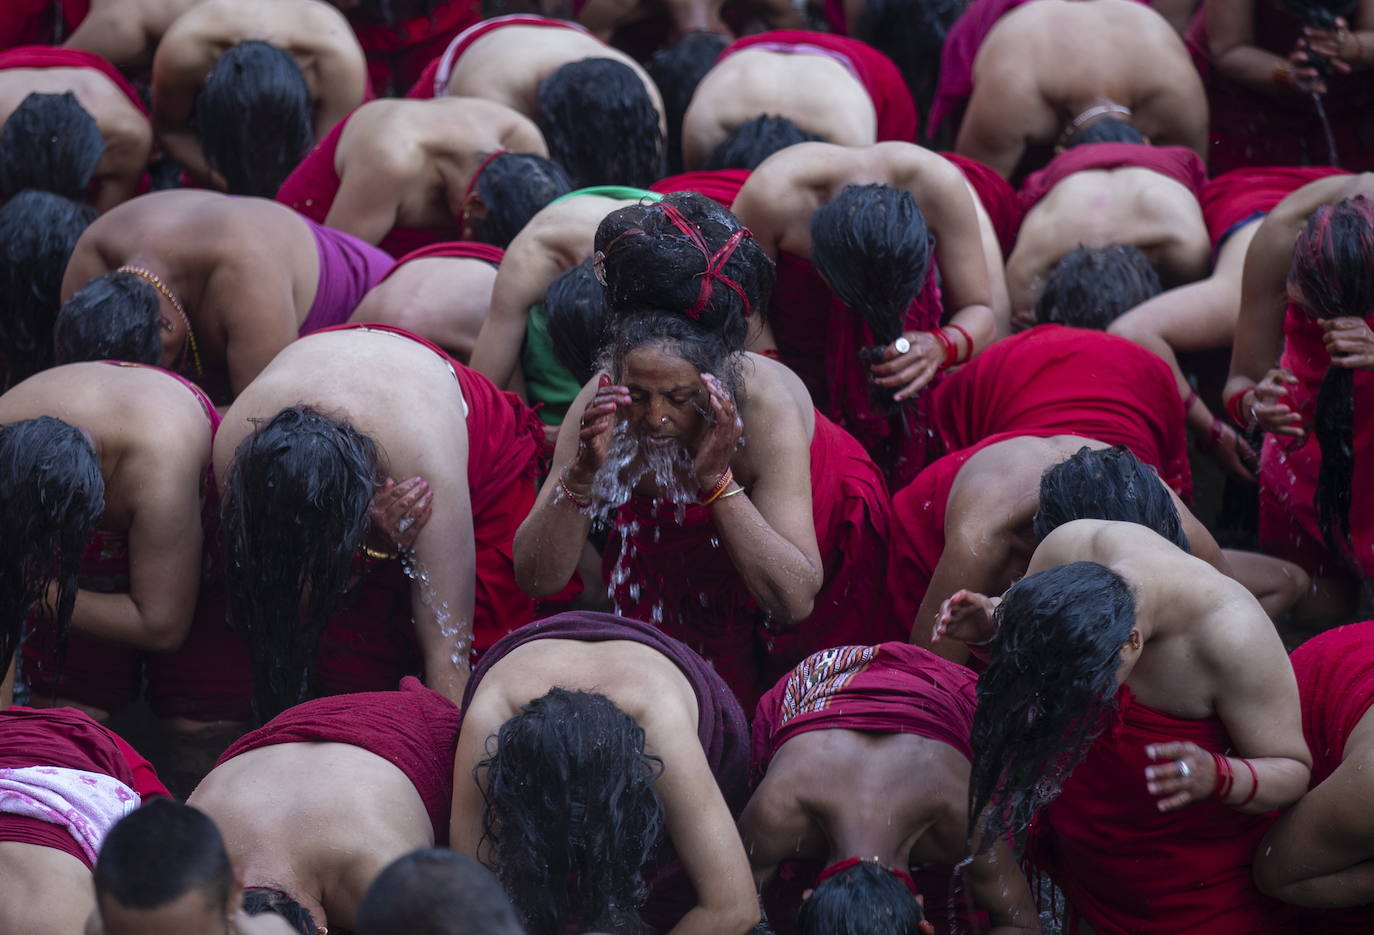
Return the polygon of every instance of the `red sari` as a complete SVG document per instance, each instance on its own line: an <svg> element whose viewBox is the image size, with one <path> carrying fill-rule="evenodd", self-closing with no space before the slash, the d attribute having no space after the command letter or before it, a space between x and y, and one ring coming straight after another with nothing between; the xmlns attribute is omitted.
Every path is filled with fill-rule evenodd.
<svg viewBox="0 0 1374 935"><path fill-rule="evenodd" d="M1322 456L1315 428L1316 399L1330 361L1319 322L1297 307L1289 305L1284 320L1285 347L1279 363L1297 377L1298 383L1288 388L1288 402L1301 416L1308 433L1300 444L1293 446L1291 439L1267 433L1260 456L1260 544L1267 553L1293 561L1315 576L1348 577L1355 571L1363 578L1374 578L1374 493L1365 481L1374 463L1374 371L1355 370L1353 376L1354 412L1352 445L1354 461L1349 519L1352 544L1348 554L1335 554L1326 545L1314 503Z"/></svg>
<svg viewBox="0 0 1374 935"><path fill-rule="evenodd" d="M439 0L427 13L390 25L380 22L364 22L358 12L350 15L350 24L366 56L370 86L381 96L397 96L412 85L432 60L441 54L452 38L481 19L480 4L470 0Z"/></svg>
<svg viewBox="0 0 1374 935"><path fill-rule="evenodd" d="M1343 761L1347 739L1374 702L1374 621L1365 621L1328 631L1306 642L1292 653L1291 660L1300 691L1304 736L1314 760L1309 788L1315 788L1327 779ZM1302 931L1307 935L1365 935L1374 930L1374 904L1343 909L1323 910L1301 909Z"/></svg>
<svg viewBox="0 0 1374 935"><path fill-rule="evenodd" d="M1273 166L1236 169L1216 176L1205 184L1199 199L1214 251L1218 250L1225 239L1239 228L1264 216L1288 195L1313 181L1339 174L1349 174L1347 170L1330 167Z"/></svg>
<svg viewBox="0 0 1374 935"><path fill-rule="evenodd" d="M473 44L490 33L505 26L529 26L570 29L590 35L586 29L577 23L530 14L511 14L474 22L451 40L441 53L428 63L405 96L423 99L444 96L453 70L464 52Z"/></svg>
<svg viewBox="0 0 1374 935"><path fill-rule="evenodd" d="M13 707L0 711L0 768L22 768L36 766L50 766L103 774L118 780L138 793L144 803L155 797L172 798L152 766L120 737L79 710L67 707L46 709ZM0 814L0 840L50 847L77 858L90 869L94 869L78 842L65 827L27 816Z"/></svg>
<svg viewBox="0 0 1374 935"><path fill-rule="evenodd" d="M716 201L728 210L732 210L734 200L750 174L750 170L740 169L722 169L724 170L687 172L665 178L653 184L648 190L662 194L687 191L697 192Z"/></svg>
<svg viewBox="0 0 1374 935"><path fill-rule="evenodd" d="M1058 797L1040 813L1032 827L1028 850L1032 863L1049 874L1069 902L1068 934L1078 932L1080 919L1087 921L1098 935L1177 935L1182 932L1205 932L1209 935L1265 935L1295 932L1293 908L1261 894L1252 881L1252 855L1275 815L1247 815L1213 800L1200 801L1174 812L1160 812L1144 781L1147 745L1188 740L1211 752L1225 753L1232 744L1219 719L1185 720L1139 704L1124 684L1118 691L1120 710L1116 723L1105 730L1065 782Z"/></svg>
<svg viewBox="0 0 1374 935"><path fill-rule="evenodd" d="M1057 155L1042 169L1030 174L1021 185L1020 198L1023 212L1028 213L1062 180L1080 171L1140 168L1151 170L1188 188L1195 197L1200 197L1206 182L1206 167L1196 153L1186 147L1176 146L1157 147L1144 144L1122 143L1094 143L1075 146Z"/></svg>
<svg viewBox="0 0 1374 935"><path fill-rule="evenodd" d="M810 617L791 626L770 625L759 610L718 537L708 507L686 506L683 523L676 522L676 507L637 496L621 507L602 558L606 580L611 581L618 614L653 623L706 656L746 707L752 708L760 693L812 652L834 646L906 638L893 624L884 579L889 506L886 487L875 465L848 434L817 412L811 451L812 512L825 577Z"/></svg>
<svg viewBox="0 0 1374 935"><path fill-rule="evenodd" d="M1186 501L1191 497L1191 474L1187 455L1185 413L1171 370L1160 358L1133 342L1097 331L1046 324L999 341L943 381L933 392L934 429L948 452L966 448L990 436L1009 433L1044 436L1071 433L1130 448L1142 461L1155 467L1164 481Z"/></svg>

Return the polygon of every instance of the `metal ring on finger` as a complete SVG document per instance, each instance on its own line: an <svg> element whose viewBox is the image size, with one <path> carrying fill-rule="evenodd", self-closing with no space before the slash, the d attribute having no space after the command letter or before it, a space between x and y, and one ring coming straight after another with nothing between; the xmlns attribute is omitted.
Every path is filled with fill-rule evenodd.
<svg viewBox="0 0 1374 935"><path fill-rule="evenodd" d="M911 348L910 341L903 336L900 336L893 344L894 350L899 354L905 354L909 352Z"/></svg>
<svg viewBox="0 0 1374 935"><path fill-rule="evenodd" d="M1186 761L1178 760L1179 772L1179 777L1186 780L1191 774L1191 770L1189 765Z"/></svg>

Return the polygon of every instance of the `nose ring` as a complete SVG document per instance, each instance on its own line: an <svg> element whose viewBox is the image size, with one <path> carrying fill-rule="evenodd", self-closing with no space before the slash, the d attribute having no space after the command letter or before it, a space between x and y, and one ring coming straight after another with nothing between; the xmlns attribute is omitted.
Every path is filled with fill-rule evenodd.
<svg viewBox="0 0 1374 935"><path fill-rule="evenodd" d="M660 418L660 424L667 425L669 420L666 418L668 417L664 416Z"/></svg>

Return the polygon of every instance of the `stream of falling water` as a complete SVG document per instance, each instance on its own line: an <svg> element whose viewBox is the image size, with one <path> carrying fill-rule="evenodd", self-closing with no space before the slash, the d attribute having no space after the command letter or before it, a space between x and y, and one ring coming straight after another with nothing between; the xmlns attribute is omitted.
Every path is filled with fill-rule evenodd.
<svg viewBox="0 0 1374 935"><path fill-rule="evenodd" d="M1339 165L1339 159L1333 132L1323 101L1321 94L1314 92L1311 95L1316 111L1324 130L1329 160L1329 164L1335 166Z"/></svg>
<svg viewBox="0 0 1374 935"><path fill-rule="evenodd" d="M432 583L428 570L411 552L403 552L402 567L407 577L419 584L421 601L421 605L431 610L441 635L446 639L452 641L453 649L450 655L451 662L456 666L466 665L470 662L471 636L457 639L462 622L453 616L448 600L437 601L437 592Z"/></svg>

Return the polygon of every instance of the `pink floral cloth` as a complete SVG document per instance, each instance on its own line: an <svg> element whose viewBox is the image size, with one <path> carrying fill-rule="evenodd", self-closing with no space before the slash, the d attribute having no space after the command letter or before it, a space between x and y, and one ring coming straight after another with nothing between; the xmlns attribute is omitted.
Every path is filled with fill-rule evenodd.
<svg viewBox="0 0 1374 935"><path fill-rule="evenodd" d="M140 796L131 788L113 777L99 773L53 766L0 768L0 813L29 817L65 827L93 864L105 836L116 822L140 806Z"/></svg>

